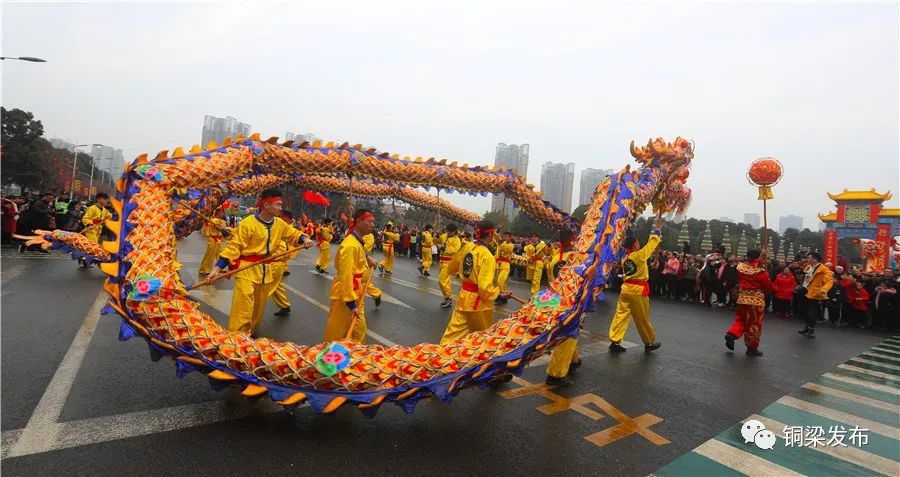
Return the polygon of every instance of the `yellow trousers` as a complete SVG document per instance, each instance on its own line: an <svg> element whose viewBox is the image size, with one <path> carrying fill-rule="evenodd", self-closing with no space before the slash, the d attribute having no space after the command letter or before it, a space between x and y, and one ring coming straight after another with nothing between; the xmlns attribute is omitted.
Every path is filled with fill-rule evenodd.
<svg viewBox="0 0 900 477"><path fill-rule="evenodd" d="M531 287L530 291L532 295L537 292L540 288L544 267L543 262L535 262L533 269L533 273L531 279Z"/></svg>
<svg viewBox="0 0 900 477"><path fill-rule="evenodd" d="M429 270L432 264L432 253L430 248L423 247L422 252L422 266L425 270Z"/></svg>
<svg viewBox="0 0 900 477"><path fill-rule="evenodd" d="M449 272L449 262L441 262L439 271L438 282L442 293L445 300L452 297L451 279L451 275Z"/></svg>
<svg viewBox="0 0 900 477"><path fill-rule="evenodd" d="M276 281L264 284L259 284L243 278L236 278L234 284L232 305L229 319L228 330L239 331L252 334L257 326L261 322L266 302L278 284Z"/></svg>
<svg viewBox="0 0 900 477"><path fill-rule="evenodd" d="M318 260L317 258L316 266L322 269L327 270L329 265L330 259L330 244L327 242L323 242L318 245L319 251Z"/></svg>
<svg viewBox="0 0 900 477"><path fill-rule="evenodd" d="M291 303L287 295L285 287L283 281L283 274L278 278L277 277L275 281L277 285L271 295L274 303L280 308L291 308Z"/></svg>
<svg viewBox="0 0 900 477"><path fill-rule="evenodd" d="M497 272L498 272L496 280L497 285L501 293L507 292L507 281L510 270L510 264L506 262L499 262L498 265Z"/></svg>
<svg viewBox="0 0 900 477"><path fill-rule="evenodd" d="M391 247L385 246L384 249L384 259L378 264L383 267L385 271L392 272L394 261L393 245L389 246Z"/></svg>
<svg viewBox="0 0 900 477"><path fill-rule="evenodd" d="M439 344L444 345L453 340L464 337L472 332L479 331L486 329L493 324L493 309L478 311L462 311L455 309L441 339Z"/></svg>
<svg viewBox="0 0 900 477"><path fill-rule="evenodd" d="M382 291L376 287L369 277L364 277L365 282L369 282L368 283L366 290L367 295L373 298L377 298L382 296ZM374 270L371 270L367 273L371 274Z"/></svg>
<svg viewBox="0 0 900 477"><path fill-rule="evenodd" d="M649 298L636 294L621 293L619 297L615 313L610 326L608 335L611 342L617 343L621 343L624 338L628 327L629 319L633 317L636 328L642 340L646 344L651 344L655 342L655 331L649 319Z"/></svg>
<svg viewBox="0 0 900 477"><path fill-rule="evenodd" d="M551 355L547 370L547 375L558 378L562 378L567 376L571 364L579 362L579 358L577 352L577 338L569 338L555 348Z"/></svg>
<svg viewBox="0 0 900 477"><path fill-rule="evenodd" d="M526 281L530 282L532 279L534 269L533 265L529 263L529 264L526 265L526 276L525 274Z"/></svg>
<svg viewBox="0 0 900 477"><path fill-rule="evenodd" d="M345 339L348 330L352 321L352 313L347 307L345 303L339 300L331 300L323 341L327 342ZM364 305L357 307L358 316L351 335L351 339L361 344L364 343L367 330L367 326L364 311Z"/></svg>
<svg viewBox="0 0 900 477"><path fill-rule="evenodd" d="M221 250L221 243L218 242L208 241L206 250L200 263L199 270L199 274L209 274L218 257Z"/></svg>

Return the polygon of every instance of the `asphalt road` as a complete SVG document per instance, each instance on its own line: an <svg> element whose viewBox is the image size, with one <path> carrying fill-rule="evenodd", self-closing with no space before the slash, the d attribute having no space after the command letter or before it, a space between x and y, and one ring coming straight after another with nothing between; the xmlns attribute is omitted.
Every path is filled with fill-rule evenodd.
<svg viewBox="0 0 900 477"><path fill-rule="evenodd" d="M546 360L539 360L516 381L487 390L465 390L450 404L422 401L411 416L394 406L385 406L372 420L350 407L326 417L301 408L292 415L264 400L252 404L232 389L215 392L197 372L179 380L172 361L151 362L144 340L118 341L119 318L113 316L95 317L102 300L100 271L76 269L75 263L56 254L19 256L14 250L2 250L2 336L2 375L0 379L3 474L8 475L190 474L219 475L286 472L318 475L343 473L461 475L587 475L592 474L647 475L786 394L882 340L886 336L865 331L820 327L816 341L797 335L799 323L769 317L765 323L761 347L766 356L754 359L725 349L722 337L734 313L653 298L650 313L663 349L645 355L633 326L625 338L634 347L622 355L608 355L605 336L617 296L610 293L588 320L579 346L585 359L573 386L551 389L542 386ZM400 258L391 279L373 279L386 294L380 309L368 304L369 342L412 344L438 341L451 312L441 308L435 273L429 279L417 275L414 261ZM329 279L310 272L314 256L301 253L286 280L294 311L288 319L275 317L271 302L257 334L306 343L318 342L324 330ZM225 322L231 299L230 282L195 293L215 319ZM196 234L182 244L179 254L187 281L193 280L204 245ZM513 291L525 296L527 286L514 282Z"/></svg>

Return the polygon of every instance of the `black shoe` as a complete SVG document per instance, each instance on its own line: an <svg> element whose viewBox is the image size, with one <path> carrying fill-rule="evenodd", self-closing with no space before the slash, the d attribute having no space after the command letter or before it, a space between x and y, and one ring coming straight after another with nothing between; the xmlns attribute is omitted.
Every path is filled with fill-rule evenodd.
<svg viewBox="0 0 900 477"><path fill-rule="evenodd" d="M609 345L609 351L612 353L620 353L625 352L628 350L625 348L620 344L614 342Z"/></svg>
<svg viewBox="0 0 900 477"><path fill-rule="evenodd" d="M570 363L568 370L569 374L570 374L576 371L576 370L582 366L583 362L580 358L578 361Z"/></svg>
<svg viewBox="0 0 900 477"><path fill-rule="evenodd" d="M733 351L734 349L735 336L734 335L730 333L726 333L725 337L726 345L728 349Z"/></svg>
<svg viewBox="0 0 900 477"><path fill-rule="evenodd" d="M207 272L198 272L198 276L202 277L207 276L210 274Z"/></svg>
<svg viewBox="0 0 900 477"><path fill-rule="evenodd" d="M377 267L377 269L380 273L384 274L385 270L383 265L379 264Z"/></svg>
<svg viewBox="0 0 900 477"><path fill-rule="evenodd" d="M658 342L654 343L645 345L645 352L648 353L652 352L660 348L661 347L661 343Z"/></svg>
<svg viewBox="0 0 900 477"><path fill-rule="evenodd" d="M513 378L512 374L507 374L495 378L490 381L491 384L504 384L510 382Z"/></svg>
<svg viewBox="0 0 900 477"><path fill-rule="evenodd" d="M808 338L814 339L815 337L815 330L813 329L811 329L804 335Z"/></svg>
<svg viewBox="0 0 900 477"><path fill-rule="evenodd" d="M440 307L445 309L451 307L453 302L451 298L446 298L441 302Z"/></svg>
<svg viewBox="0 0 900 477"><path fill-rule="evenodd" d="M421 266L417 268L417 269L421 276L422 274L424 277L424 271L423 266L422 268Z"/></svg>
<svg viewBox="0 0 900 477"><path fill-rule="evenodd" d="M283 271L283 276L287 276L290 275L291 272L289 271L285 271L284 273Z"/></svg>
<svg viewBox="0 0 900 477"><path fill-rule="evenodd" d="M427 277L432 275L426 270L424 270L423 275Z"/></svg>
<svg viewBox="0 0 900 477"><path fill-rule="evenodd" d="M21 255L22 253L23 255L26 250L26 247L24 243L24 242L20 244L19 243L18 250Z"/></svg>
<svg viewBox="0 0 900 477"><path fill-rule="evenodd" d="M568 386L575 383L574 381L566 378L561 378L550 376L548 375L545 380L545 383L552 386L562 386L560 387Z"/></svg>
<svg viewBox="0 0 900 477"><path fill-rule="evenodd" d="M746 355L751 356L760 357L758 356L763 356L763 352L758 350L759 349L754 349L748 348L746 351Z"/></svg>
<svg viewBox="0 0 900 477"><path fill-rule="evenodd" d="M804 335L805 335L810 332L811 329L809 327L805 327L804 329L798 331L799 334Z"/></svg>
<svg viewBox="0 0 900 477"><path fill-rule="evenodd" d="M373 297L375 304L376 308L380 306L382 300L380 295L377 297Z"/></svg>
<svg viewBox="0 0 900 477"><path fill-rule="evenodd" d="M314 270L318 273L324 273L324 270L322 269L317 265L314 268Z"/></svg>
<svg viewBox="0 0 900 477"><path fill-rule="evenodd" d="M282 308L278 310L278 311L273 314L276 316L285 316L289 315L291 311L291 307L285 307L287 308Z"/></svg>

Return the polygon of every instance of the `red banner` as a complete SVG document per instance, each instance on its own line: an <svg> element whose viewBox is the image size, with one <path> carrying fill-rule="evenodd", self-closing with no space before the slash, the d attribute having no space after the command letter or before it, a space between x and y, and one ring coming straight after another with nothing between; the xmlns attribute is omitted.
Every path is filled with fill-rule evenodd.
<svg viewBox="0 0 900 477"><path fill-rule="evenodd" d="M836 217L836 221L842 224L845 220L845 205L841 204L837 205Z"/></svg>
<svg viewBox="0 0 900 477"><path fill-rule="evenodd" d="M880 210L881 210L881 204L870 204L870 217L869 221L873 224L878 223Z"/></svg>
<svg viewBox="0 0 900 477"><path fill-rule="evenodd" d="M875 241L877 254L876 259L873 265L873 271L880 273L883 269L889 268L889 256L891 248L890 224L879 224L878 227Z"/></svg>
<svg viewBox="0 0 900 477"><path fill-rule="evenodd" d="M837 258L838 240L836 230L832 229L826 229L824 233L824 262L826 263L830 262L834 265L837 265Z"/></svg>

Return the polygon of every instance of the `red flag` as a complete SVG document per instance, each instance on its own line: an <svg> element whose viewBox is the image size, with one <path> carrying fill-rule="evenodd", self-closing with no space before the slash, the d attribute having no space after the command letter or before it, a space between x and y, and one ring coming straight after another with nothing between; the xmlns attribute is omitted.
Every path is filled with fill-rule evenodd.
<svg viewBox="0 0 900 477"><path fill-rule="evenodd" d="M303 199L311 203L319 205L329 206L331 202L320 193L307 190L303 192Z"/></svg>

